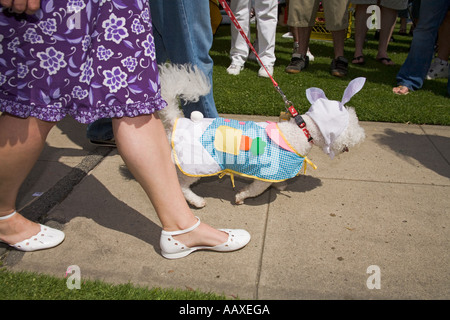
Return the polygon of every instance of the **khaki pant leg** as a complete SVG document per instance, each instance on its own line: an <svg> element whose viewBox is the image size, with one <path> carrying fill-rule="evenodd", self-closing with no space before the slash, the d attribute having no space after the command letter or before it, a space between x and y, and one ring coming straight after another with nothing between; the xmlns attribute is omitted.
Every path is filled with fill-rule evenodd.
<svg viewBox="0 0 450 320"><path fill-rule="evenodd" d="M348 25L348 12L349 0L325 0L321 3L323 4L325 21L326 26L327 30L332 31L337 31L347 29Z"/></svg>
<svg viewBox="0 0 450 320"><path fill-rule="evenodd" d="M288 10L288 19L287 24L292 27L310 27L314 26L315 22L316 15L319 5L320 0L290 0Z"/></svg>

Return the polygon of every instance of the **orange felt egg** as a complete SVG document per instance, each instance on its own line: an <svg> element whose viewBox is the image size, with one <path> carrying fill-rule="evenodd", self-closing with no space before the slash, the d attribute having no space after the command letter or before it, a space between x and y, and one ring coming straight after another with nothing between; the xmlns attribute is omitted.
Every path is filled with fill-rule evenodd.
<svg viewBox="0 0 450 320"><path fill-rule="evenodd" d="M251 146L252 140L250 137L243 135L241 138L240 146L240 150L244 151L248 151L249 150Z"/></svg>

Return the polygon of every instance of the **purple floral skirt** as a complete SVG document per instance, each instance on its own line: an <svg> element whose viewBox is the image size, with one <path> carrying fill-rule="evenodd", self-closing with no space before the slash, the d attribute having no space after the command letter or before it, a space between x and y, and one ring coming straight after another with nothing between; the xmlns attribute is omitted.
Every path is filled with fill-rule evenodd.
<svg viewBox="0 0 450 320"><path fill-rule="evenodd" d="M21 15L17 16L0 6L0 111L24 118L31 116L46 121L59 121L68 114L81 123L90 123L100 118L132 117L144 114L151 114L165 107L166 103L161 97L159 80L148 0L41 0L41 10L32 16Z"/></svg>

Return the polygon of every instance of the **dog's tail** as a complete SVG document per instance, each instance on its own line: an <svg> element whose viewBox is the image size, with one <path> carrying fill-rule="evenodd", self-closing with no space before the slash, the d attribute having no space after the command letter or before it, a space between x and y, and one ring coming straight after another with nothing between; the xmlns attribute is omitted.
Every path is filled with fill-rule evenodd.
<svg viewBox="0 0 450 320"><path fill-rule="evenodd" d="M161 92L162 98L168 103L167 107L160 111L158 113L164 123L166 130L170 131L176 119L180 117L184 117L182 110L180 108L180 98L185 102L194 102L198 101L200 97L209 93L211 89L211 86L208 79L198 67L189 65L175 65L167 63L165 64L159 65L159 69L161 85Z"/></svg>

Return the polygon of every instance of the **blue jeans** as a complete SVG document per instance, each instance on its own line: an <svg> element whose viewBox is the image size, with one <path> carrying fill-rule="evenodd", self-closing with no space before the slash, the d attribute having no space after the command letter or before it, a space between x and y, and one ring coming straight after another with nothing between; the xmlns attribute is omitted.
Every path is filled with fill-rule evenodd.
<svg viewBox="0 0 450 320"><path fill-rule="evenodd" d="M200 101L193 103L183 104L183 110L186 117L190 117L190 113L196 110L202 112L205 118L216 118L218 115L213 96L212 82L213 68L213 61L209 54L212 45L213 39L211 24L209 0L149 0L151 11L153 27L153 32L156 50L156 55L158 64L164 63L169 59L171 63L178 64L184 64L189 63L198 67L210 80L211 86L211 90L208 95L200 97Z"/></svg>
<svg viewBox="0 0 450 320"><path fill-rule="evenodd" d="M213 61L209 54L213 39L210 16L209 0L149 0L153 27L153 34L155 43L157 64L160 64L170 60L171 63L180 64L190 64L195 65L210 79L211 87L210 94L200 97L199 102L183 104L183 112L186 117L190 117L191 112L196 110L202 112L205 118L214 118L218 117L212 90ZM101 119L87 126L87 134L88 139L95 140L110 140L113 136L111 119Z"/></svg>
<svg viewBox="0 0 450 320"><path fill-rule="evenodd" d="M114 135L112 127L112 119L108 118L103 118L96 121L87 125L87 138L91 140L104 141L110 140L114 138Z"/></svg>
<svg viewBox="0 0 450 320"><path fill-rule="evenodd" d="M413 38L411 44L410 51L405 61L397 74L397 84L405 86L411 91L416 90L421 88L432 61L434 53L434 47L437 37L439 28L443 21L450 7L450 0L426 0L421 2L419 22L417 26L414 30ZM447 88L450 95L450 73Z"/></svg>

